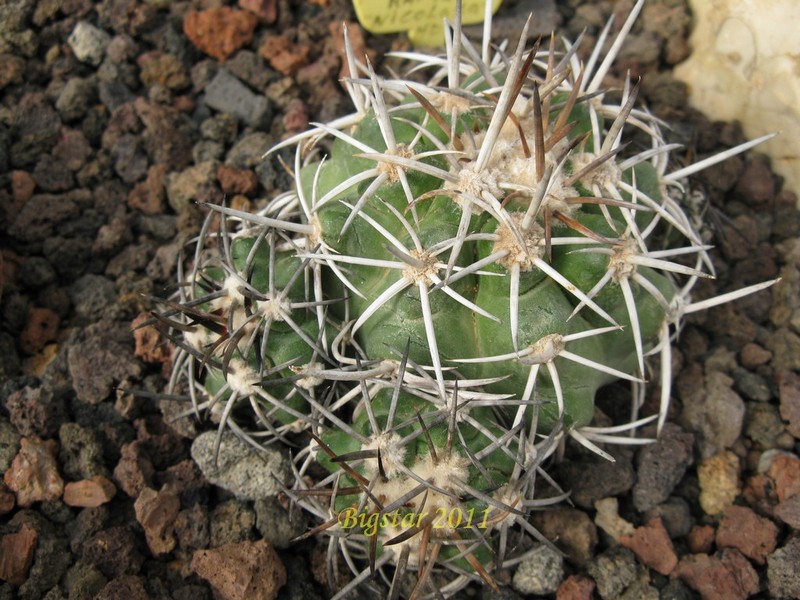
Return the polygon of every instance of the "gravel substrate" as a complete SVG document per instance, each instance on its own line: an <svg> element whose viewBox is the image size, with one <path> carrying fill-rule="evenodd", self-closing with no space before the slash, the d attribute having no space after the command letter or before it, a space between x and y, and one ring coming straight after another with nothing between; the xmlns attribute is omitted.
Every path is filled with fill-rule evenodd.
<svg viewBox="0 0 800 600"><path fill-rule="evenodd" d="M183 247L197 232L209 202L254 208L292 183L279 162L260 158L271 145L314 122L333 119L351 109L337 78L342 74L340 24L346 20L356 47L367 48L377 69L402 67L384 53L410 47L405 35L375 36L362 32L346 0L189 0L17 0L0 5L0 370L0 600L329 598L322 541L289 542L315 524L275 495L275 479L289 478L286 456L276 449L252 455L232 436L214 465L211 424L177 416L187 407L164 396L171 351L151 329L131 330L172 290ZM572 494L569 503L533 516L533 523L565 553L536 547L513 572L500 572L501 593L475 586L461 593L464 598L501 598L726 600L800 597L800 216L795 195L782 189L765 156L749 153L708 169L691 181L719 277L697 285L698 295L709 296L780 276L783 280L770 290L689 318L677 344L673 369L676 376L669 422L657 443L640 449L611 448L614 464L570 446L551 472ZM687 163L745 140L736 124L711 122L687 105L686 88L671 77L670 68L687 57L690 16L683 0L650 0L625 47L609 84L641 75L644 102L670 126L670 141L682 142ZM496 19L497 36L515 35L531 6L538 21L534 36L556 28L572 40L586 27L586 51L610 14L626 15L633 1L506 1ZM613 385L599 399L598 422L616 421L613 399L627 390Z"/></svg>

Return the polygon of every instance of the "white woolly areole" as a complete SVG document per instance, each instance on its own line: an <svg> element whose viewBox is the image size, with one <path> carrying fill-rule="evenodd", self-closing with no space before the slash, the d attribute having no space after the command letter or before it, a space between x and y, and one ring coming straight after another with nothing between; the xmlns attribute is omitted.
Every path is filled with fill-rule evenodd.
<svg viewBox="0 0 800 600"><path fill-rule="evenodd" d="M386 475L390 479L401 475L401 468L405 459L406 453L406 449L401 437L397 434L393 432L383 432L374 435L369 439L368 443L362 446L362 450L376 449L380 451L381 459L381 464ZM365 477L372 479L379 474L378 459L365 461Z"/></svg>
<svg viewBox="0 0 800 600"><path fill-rule="evenodd" d="M251 368L243 361L239 359L234 359L229 362L228 371L226 377L227 383L232 391L238 393L238 395L248 397L257 394L260 377L257 371Z"/></svg>
<svg viewBox="0 0 800 600"><path fill-rule="evenodd" d="M431 532L432 538L450 538L455 531L448 522L447 517L453 509L461 510L458 502L459 482L467 480L469 461L453 451L449 456L439 456L436 462L430 454L417 459L415 463L409 467L419 478L453 494L453 498L431 488L412 499L404 509L413 511L415 525L428 519L435 519L437 525ZM411 491L419 485L418 480L403 476L383 481L379 478L373 490L376 497L385 499L387 504ZM405 545L410 547L408 562L410 566L420 565L419 539L416 535L400 543L384 547L386 551L392 551L397 558ZM381 531L381 538L385 540L391 539L407 531L407 527L389 522Z"/></svg>
<svg viewBox="0 0 800 600"><path fill-rule="evenodd" d="M436 257L428 252L422 252L413 250L408 253L413 257L421 261L425 265L420 267L409 265L403 271L403 276L408 280L416 284L429 282L432 276L436 275L438 270L436 266Z"/></svg>
<svg viewBox="0 0 800 600"><path fill-rule="evenodd" d="M274 321L285 321L285 316L291 312L291 304L287 298L268 298L266 300L258 301L257 304L257 310L264 318L271 319Z"/></svg>
<svg viewBox="0 0 800 600"><path fill-rule="evenodd" d="M621 280L630 278L636 271L636 263L631 259L639 255L639 250L635 240L631 238L629 239L622 239L620 244L616 244L613 248L614 252L609 259L609 269L612 273L612 281L618 284Z"/></svg>
<svg viewBox="0 0 800 600"><path fill-rule="evenodd" d="M473 102L469 99L446 91L440 91L426 96L426 98L431 104L435 108L440 112L447 115L451 115L455 110L456 116L469 112L474 106Z"/></svg>
<svg viewBox="0 0 800 600"><path fill-rule="evenodd" d="M524 248L520 246L518 235L504 224L500 225L494 233L498 236L493 248L493 252L506 251L506 256L497 261L509 270L517 263L521 271L531 271L535 265L535 259L541 258L544 252L542 243L544 236L544 230L539 224L533 223L527 232L517 228L517 232L521 237L525 244ZM511 218L519 224L522 219L520 213L513 213Z"/></svg>
<svg viewBox="0 0 800 600"><path fill-rule="evenodd" d="M541 338L529 346L530 353L519 359L521 363L530 365L539 364L544 364L553 360L565 349L565 343L561 334L550 334Z"/></svg>
<svg viewBox="0 0 800 600"><path fill-rule="evenodd" d="M502 190L499 185L498 174L496 170L487 168L479 171L474 170L474 165L466 165L456 173L458 182L444 181L444 189L453 190L479 198L483 197L485 192L496 198L500 198L504 195ZM454 201L461 206L468 205L472 203L468 198L463 198L459 196ZM478 214L483 211L475 205L472 212Z"/></svg>

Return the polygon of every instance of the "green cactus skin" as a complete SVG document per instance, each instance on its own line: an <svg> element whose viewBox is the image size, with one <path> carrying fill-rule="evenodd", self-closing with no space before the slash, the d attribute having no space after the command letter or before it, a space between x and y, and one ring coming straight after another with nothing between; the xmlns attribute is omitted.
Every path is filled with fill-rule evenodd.
<svg viewBox="0 0 800 600"><path fill-rule="evenodd" d="M685 314L768 287L769 282L698 303L689 300L694 281L712 274L708 252L679 203L682 179L709 162L667 173L669 146L661 137L658 120L634 106L637 87L626 86L615 102L598 86L643 4L639 0L604 60L596 49L589 63L598 70L586 72L569 44L564 52L527 50L521 41L513 55L482 53L461 35L459 22L447 27L448 53L443 59L414 53L405 57L435 70L427 85L379 78L370 67L360 69L347 41L350 69L366 77L344 81L357 112L278 146L295 145L295 188L273 199L258 214L212 206L222 223L219 234L201 233L187 287L159 318L179 347L171 386L186 381L194 412L204 411L257 447L266 440L307 441L295 457L296 482L289 494L324 523L307 534L329 533L331 552L343 552L355 576L339 595L361 584L388 584L390 597L451 593L473 579L495 586L491 573L526 545L525 536L543 539L527 521L528 513L564 498L536 494L548 458L568 436L606 457L598 443L639 441L619 435L654 420L663 425L670 391L670 341ZM631 380L637 406L644 394L645 358L660 357L661 413L608 429L590 427L597 389L617 379ZM633 130L648 146L629 151L621 140ZM756 139L715 158L721 160L761 142Z"/></svg>

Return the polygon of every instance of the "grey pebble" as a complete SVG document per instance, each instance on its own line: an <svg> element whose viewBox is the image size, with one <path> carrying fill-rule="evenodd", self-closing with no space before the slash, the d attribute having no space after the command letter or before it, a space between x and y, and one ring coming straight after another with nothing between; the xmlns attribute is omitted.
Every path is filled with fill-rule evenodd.
<svg viewBox="0 0 800 600"><path fill-rule="evenodd" d="M256 94L228 71L221 68L205 88L204 103L212 109L222 112L232 114L247 125L253 127L264 126L268 124L271 117L272 111L268 100L265 96Z"/></svg>
<svg viewBox="0 0 800 600"><path fill-rule="evenodd" d="M548 545L542 544L537 546L532 550L526 553L524 560L519 564L513 578L512 583L515 590L524 594L530 594L545 595L555 593L564 577L563 558L560 552Z"/></svg>
<svg viewBox="0 0 800 600"><path fill-rule="evenodd" d="M89 108L94 102L97 96L97 83L95 79L90 77L85 78L75 77L71 77L66 83L56 101L55 106L62 120L66 122L72 122L83 118L86 114Z"/></svg>
<svg viewBox="0 0 800 600"><path fill-rule="evenodd" d="M270 447L257 450L248 445L229 430L222 433L218 456L215 451L217 431L208 431L195 438L191 448L191 455L205 476L210 482L231 492L238 498L252 500L277 495L282 489L280 483L285 483L289 477L289 468L286 456L275 448Z"/></svg>
<svg viewBox="0 0 800 600"><path fill-rule="evenodd" d="M694 436L690 433L684 432L679 426L666 422L656 443L645 446L638 454L638 466L637 481L633 488L633 501L637 510L644 512L665 501L670 495L693 461L693 448Z"/></svg>
<svg viewBox="0 0 800 600"><path fill-rule="evenodd" d="M604 600L613 600L621 596L624 591L636 580L637 576L636 560L633 552L625 548L616 546L597 556L588 568L589 575L596 581L598 595Z"/></svg>
<svg viewBox="0 0 800 600"><path fill-rule="evenodd" d="M302 509L295 507L290 511L283 507L275 496L257 499L254 504L256 515L256 527L264 538L268 540L273 547L280 549L290 548L292 540L305 533L309 528L309 521L306 514Z"/></svg>
<svg viewBox="0 0 800 600"><path fill-rule="evenodd" d="M105 54L106 48L111 39L108 33L86 21L80 21L76 25L68 39L68 43L76 57L79 61L96 66L100 65Z"/></svg>
<svg viewBox="0 0 800 600"><path fill-rule="evenodd" d="M769 592L773 598L800 598L800 576L798 576L798 565L800 565L800 537L794 536L786 544L767 557L767 581Z"/></svg>

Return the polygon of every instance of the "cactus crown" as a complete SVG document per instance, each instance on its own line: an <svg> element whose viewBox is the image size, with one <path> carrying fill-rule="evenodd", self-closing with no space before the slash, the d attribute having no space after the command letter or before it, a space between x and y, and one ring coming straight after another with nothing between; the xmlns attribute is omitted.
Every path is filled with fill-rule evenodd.
<svg viewBox="0 0 800 600"><path fill-rule="evenodd" d="M694 282L713 273L707 250L680 204L681 180L705 164L668 173L668 156L674 146L663 141L659 120L635 105L638 83L611 95L599 86L642 5L639 1L604 58L600 54L611 27L606 27L585 67L577 58L578 43L525 50L526 27L515 50L476 48L462 34L459 21L446 25L447 55L440 57L407 52L404 56L432 73L426 84L380 77L354 55L345 34L351 73L364 74L344 81L357 112L286 141L276 149L294 145L294 186L254 214L216 205L220 231L210 234L210 218L203 230L179 301L159 319L180 333L173 385L185 377L195 411L204 410L255 446L274 440L311 440L295 456L296 483L289 494L323 522L309 534L329 533L331 551L342 552L355 577L341 593L379 574L396 594L449 593L474 578L495 586L491 570L509 563L512 548L525 549L524 536L540 537L526 518L530 511L564 497L536 498L537 476L549 481L542 466L567 435L605 456L598 443L637 441L618 434L665 416L670 382L670 340L685 314L760 289L765 284L693 305L689 295ZM661 414L610 429L590 428L596 390L613 380L630 379L634 388L634 411L642 399L648 355L660 356ZM409 588L404 579L411 572L419 574Z"/></svg>

